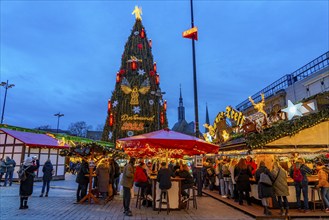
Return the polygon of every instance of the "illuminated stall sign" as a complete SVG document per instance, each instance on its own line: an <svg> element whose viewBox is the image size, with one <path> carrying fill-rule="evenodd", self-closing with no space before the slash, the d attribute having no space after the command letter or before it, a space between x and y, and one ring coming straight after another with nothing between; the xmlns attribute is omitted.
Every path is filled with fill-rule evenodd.
<svg viewBox="0 0 329 220"><path fill-rule="evenodd" d="M238 111L234 109L230 106L227 106L226 108L226 112L220 112L217 116L215 120L215 123L217 123L224 119L225 117L231 119L235 121L237 125L241 127L244 124L245 116L243 116L243 113Z"/></svg>

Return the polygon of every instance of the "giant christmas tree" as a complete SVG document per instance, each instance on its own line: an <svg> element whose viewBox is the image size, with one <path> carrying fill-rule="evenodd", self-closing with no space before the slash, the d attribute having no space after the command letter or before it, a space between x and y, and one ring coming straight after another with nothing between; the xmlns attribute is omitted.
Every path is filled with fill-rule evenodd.
<svg viewBox="0 0 329 220"><path fill-rule="evenodd" d="M160 87L160 78L157 72L156 64L153 60L152 49L152 41L147 39L146 32L141 20L141 9L136 6L132 14L135 14L136 20L127 42L122 56L120 69L117 73L115 87L111 97L108 101L108 112L101 140L113 142L120 138L146 133L162 129L168 127L166 112L166 103L163 99Z"/></svg>

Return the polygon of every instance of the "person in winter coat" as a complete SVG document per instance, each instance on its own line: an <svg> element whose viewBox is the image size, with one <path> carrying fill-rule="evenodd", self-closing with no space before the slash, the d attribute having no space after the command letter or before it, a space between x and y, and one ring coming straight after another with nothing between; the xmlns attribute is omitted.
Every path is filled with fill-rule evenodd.
<svg viewBox="0 0 329 220"><path fill-rule="evenodd" d="M124 168L122 177L121 182L122 187L123 185L123 200L124 214L127 216L132 216L132 213L130 209L131 191L131 189L133 186L135 171L134 165L136 160L135 158L130 158L129 162Z"/></svg>
<svg viewBox="0 0 329 220"><path fill-rule="evenodd" d="M139 166L136 167L136 170L134 178L135 186L137 187L141 187L141 194L144 198L145 195L150 200L152 200L151 193L152 195L152 188L151 190L152 184L149 182L148 177L146 171L146 165L144 162L140 162Z"/></svg>
<svg viewBox="0 0 329 220"><path fill-rule="evenodd" d="M225 195L221 196L224 198L230 198L234 197L233 190L233 185L231 175L231 173L229 169L229 157L225 162L222 167L222 174L224 182Z"/></svg>
<svg viewBox="0 0 329 220"><path fill-rule="evenodd" d="M216 160L216 164L215 173L219 181L219 193L223 198L225 195L225 186L224 179L222 173L222 168L224 161L222 160Z"/></svg>
<svg viewBox="0 0 329 220"><path fill-rule="evenodd" d="M261 161L259 165L259 167L256 171L255 176L256 182L258 185L258 196L261 200L264 207L264 214L267 215L272 215L268 208L269 204L269 203L268 199L272 197L273 197L273 187L272 185L274 180L274 176L266 166L264 161ZM271 185L268 185L262 182L260 182L262 173L263 173L269 177L271 182Z"/></svg>
<svg viewBox="0 0 329 220"><path fill-rule="evenodd" d="M110 179L109 172L109 164L107 159L102 159L97 166L96 170L96 174L98 181L97 186L98 190L102 196L103 199L106 199L108 195L109 183Z"/></svg>
<svg viewBox="0 0 329 220"><path fill-rule="evenodd" d="M109 158L109 177L108 190L109 198L112 199L113 199L115 189L114 189L115 173L115 166L113 158Z"/></svg>
<svg viewBox="0 0 329 220"><path fill-rule="evenodd" d="M295 164L293 164L290 168L290 172L289 170L290 177L294 179L294 182L296 193L297 206L299 211L302 211L301 200L301 192L303 193L304 203L304 211L302 212L309 212L308 199L308 183L307 174L312 174L312 170L307 166L304 164L305 162L303 158L298 158ZM300 172L302 176L300 180L298 177Z"/></svg>
<svg viewBox="0 0 329 220"><path fill-rule="evenodd" d="M53 170L53 166L49 158L45 163L42 169L43 175L43 184L41 193L40 197L43 197L43 195L45 191L46 185L47 187L45 197L48 197L48 195L50 187L50 181L52 180Z"/></svg>
<svg viewBox="0 0 329 220"><path fill-rule="evenodd" d="M83 160L80 166L77 174L76 181L78 183L78 187L76 196L77 200L77 203L86 196L87 192L87 190L89 182L89 177L86 175L89 174L89 165L87 161Z"/></svg>
<svg viewBox="0 0 329 220"><path fill-rule="evenodd" d="M247 156L246 159L246 163L249 168L250 169L253 176L254 176L257 169L257 165L251 157L252 156Z"/></svg>
<svg viewBox="0 0 329 220"><path fill-rule="evenodd" d="M171 180L171 176L173 176L173 175L172 171L167 168L166 167L166 162L162 162L161 164L161 168L158 173L157 176L157 180L159 183L159 187L161 190L166 189L170 189L172 185Z"/></svg>
<svg viewBox="0 0 329 220"><path fill-rule="evenodd" d="M28 201L28 197L32 195L33 191L33 186L35 174L34 173L39 167L39 159L38 161L37 157L28 157L24 160L23 165L23 169L25 170L26 178L25 180L21 180L20 183L19 193L20 197L20 205L19 209L28 209L27 203Z"/></svg>
<svg viewBox="0 0 329 220"><path fill-rule="evenodd" d="M274 162L272 171L271 172L274 177L273 186L274 194L277 198L280 209L280 214L283 215L288 215L289 205L287 198L288 195L289 197L289 190L287 180L287 173L280 165L278 161ZM285 212L284 214L284 210L285 208Z"/></svg>
<svg viewBox="0 0 329 220"><path fill-rule="evenodd" d="M7 167L5 163L5 161L2 157L0 160L0 186L2 186L1 183L2 178L5 173L6 173Z"/></svg>
<svg viewBox="0 0 329 220"><path fill-rule="evenodd" d="M252 176L251 171L248 167L244 158L241 158L235 168L234 173L237 188L239 196L239 204L242 205L243 205L243 201L244 193L247 201L248 206L249 205L251 205L250 195L249 194L251 190L251 187L249 178L253 177Z"/></svg>
<svg viewBox="0 0 329 220"><path fill-rule="evenodd" d="M5 177L5 181L4 186L6 186L9 179L9 186L13 185L12 184L13 173L15 169L16 163L13 159L10 159L7 155L5 163L7 168L7 171Z"/></svg>
<svg viewBox="0 0 329 220"><path fill-rule="evenodd" d="M233 186L233 194L232 198L234 198L234 201L237 202L238 202L238 193L237 189L236 184L234 173L235 167L237 163L237 160L236 159L232 159L229 165L229 169L231 176L231 178Z"/></svg>
<svg viewBox="0 0 329 220"><path fill-rule="evenodd" d="M322 199L326 207L325 212L329 213L329 189L328 174L324 169L325 167L323 163L321 162L317 162L317 164L316 168L318 172L319 183L318 183L317 187L322 189L321 190Z"/></svg>
<svg viewBox="0 0 329 220"><path fill-rule="evenodd" d="M211 191L213 191L215 185L216 175L215 170L211 163L210 162L206 162L205 173L206 171L206 177L209 181L210 182L209 189Z"/></svg>
<svg viewBox="0 0 329 220"><path fill-rule="evenodd" d="M185 164L183 164L181 169L178 173L178 175L180 178L184 178L181 183L181 194L183 197L183 202L184 202L188 201L189 197L189 195L185 190L193 187L194 183L193 178L190 173L189 170L188 166Z"/></svg>

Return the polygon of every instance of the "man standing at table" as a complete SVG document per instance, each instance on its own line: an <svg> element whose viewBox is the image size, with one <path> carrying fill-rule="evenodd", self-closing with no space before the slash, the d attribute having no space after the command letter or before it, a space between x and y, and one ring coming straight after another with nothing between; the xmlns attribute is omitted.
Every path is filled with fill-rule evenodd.
<svg viewBox="0 0 329 220"><path fill-rule="evenodd" d="M135 170L134 166L136 158L130 158L129 163L124 167L123 174L121 181L121 185L123 186L123 198L124 214L127 216L132 216L132 213L129 207L130 207L131 193L131 188L133 187Z"/></svg>
<svg viewBox="0 0 329 220"><path fill-rule="evenodd" d="M162 190L167 189L167 190L171 188L172 185L171 180L171 176L173 176L173 175L172 171L167 168L166 167L166 162L162 162L161 164L161 168L158 173L157 178L158 183L159 181L159 188Z"/></svg>

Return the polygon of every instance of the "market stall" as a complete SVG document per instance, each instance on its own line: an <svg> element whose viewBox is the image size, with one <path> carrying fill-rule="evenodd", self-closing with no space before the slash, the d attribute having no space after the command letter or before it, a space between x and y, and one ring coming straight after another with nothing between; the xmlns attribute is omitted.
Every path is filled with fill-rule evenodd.
<svg viewBox="0 0 329 220"><path fill-rule="evenodd" d="M5 128L0 128L0 158L4 158L8 156L16 161L16 165L13 178L17 181L17 172L21 163L23 163L24 159L29 156L37 156L40 161L40 166L36 174L36 180L41 180L43 174L42 169L44 164L49 157L52 163L54 168L54 172L53 179L64 179L65 169L65 157L61 157L59 153L61 149L68 149L69 145L61 142L49 135L45 134L41 134L29 132L18 131Z"/></svg>
<svg viewBox="0 0 329 220"><path fill-rule="evenodd" d="M217 153L219 147L215 145L198 138L180 133L172 131L168 129L161 130L136 136L129 137L117 140L117 147L123 149L129 156L139 158L160 158L168 164L168 158L182 158L187 155L189 156L210 153ZM175 178L172 183L174 183L169 191L170 205L170 209L179 209L181 198L180 192L181 178ZM153 196L153 202L158 200L160 190L156 181L153 179L153 187L154 191ZM154 209L158 208L158 204L154 202L153 207Z"/></svg>

